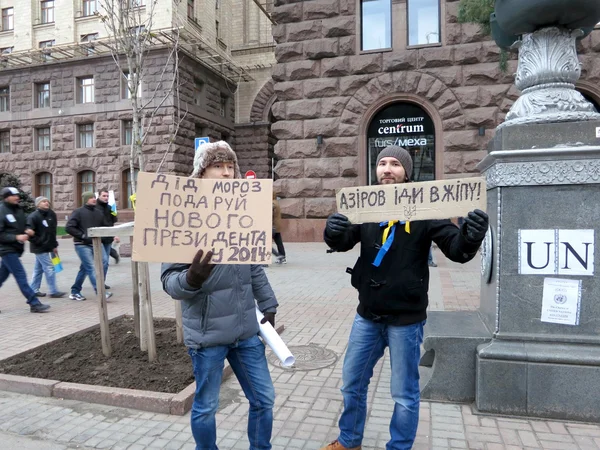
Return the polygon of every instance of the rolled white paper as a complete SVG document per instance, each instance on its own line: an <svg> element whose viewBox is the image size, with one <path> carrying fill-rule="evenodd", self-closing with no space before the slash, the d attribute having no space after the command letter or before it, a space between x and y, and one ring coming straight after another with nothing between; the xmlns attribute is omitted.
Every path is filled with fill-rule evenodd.
<svg viewBox="0 0 600 450"><path fill-rule="evenodd" d="M259 334L280 360L282 363L283 367L291 367L295 362L295 358L290 351L277 332L269 322L262 324L261 322L264 316L256 307L256 313L259 326Z"/></svg>

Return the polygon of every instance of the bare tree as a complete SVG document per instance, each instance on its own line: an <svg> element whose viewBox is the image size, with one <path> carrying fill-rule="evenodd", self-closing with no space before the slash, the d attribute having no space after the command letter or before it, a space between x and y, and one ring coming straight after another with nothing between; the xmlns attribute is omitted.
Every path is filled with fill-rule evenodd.
<svg viewBox="0 0 600 450"><path fill-rule="evenodd" d="M132 193L136 192L135 170L137 165L140 171L145 170L143 147L155 118L163 106L170 106L172 118L167 148L158 170L170 152L187 111L182 112L179 94L179 63L180 59L179 48L179 5L182 0L173 0L172 5L174 16L170 27L166 29L155 29L154 22L158 0L101 0L101 9L97 12L109 34L106 42L125 84L127 96L131 100L132 124L130 154L130 164ZM167 60L152 88L145 96L141 95L142 83L148 73L150 52L162 49L167 53Z"/></svg>

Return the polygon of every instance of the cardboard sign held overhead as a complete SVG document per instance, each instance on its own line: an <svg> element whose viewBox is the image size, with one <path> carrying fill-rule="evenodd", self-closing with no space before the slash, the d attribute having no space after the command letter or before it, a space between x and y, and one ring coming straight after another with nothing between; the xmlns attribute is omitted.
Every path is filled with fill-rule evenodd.
<svg viewBox="0 0 600 450"><path fill-rule="evenodd" d="M191 263L198 250L214 251L212 263L239 264L263 264L271 262L272 236L272 180L208 180L141 172L138 176L137 196L132 257L134 261L152 262Z"/></svg>
<svg viewBox="0 0 600 450"><path fill-rule="evenodd" d="M487 203L485 178L468 178L466 179L442 180L429 182L411 183L345 188L339 190L336 195L337 207L338 212L347 216L350 221L356 224L372 222L379 222L392 220L411 221L437 219L466 216L468 212L478 208L485 211Z"/></svg>

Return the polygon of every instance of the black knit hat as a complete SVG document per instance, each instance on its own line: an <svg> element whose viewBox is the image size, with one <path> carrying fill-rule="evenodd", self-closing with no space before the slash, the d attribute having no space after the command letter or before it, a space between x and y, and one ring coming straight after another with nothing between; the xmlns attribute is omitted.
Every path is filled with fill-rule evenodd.
<svg viewBox="0 0 600 450"><path fill-rule="evenodd" d="M397 159L402 165L405 171L408 181L412 178L413 165L413 161L411 156L409 152L405 149L399 146L391 145L383 149L379 154L377 160L377 165L379 165L380 160L385 157L392 157Z"/></svg>

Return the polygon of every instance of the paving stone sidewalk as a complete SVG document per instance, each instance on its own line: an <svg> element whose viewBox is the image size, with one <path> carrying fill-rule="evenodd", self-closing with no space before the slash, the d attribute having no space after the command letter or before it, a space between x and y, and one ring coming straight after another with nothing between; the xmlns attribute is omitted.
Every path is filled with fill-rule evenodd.
<svg viewBox="0 0 600 450"><path fill-rule="evenodd" d="M316 449L337 437L337 422L342 406L340 393L342 360L356 305L356 296L343 269L353 264L358 253L326 254L324 243L287 244L289 265L268 267L267 272L281 305L277 317L278 322L285 324L284 340L291 346L314 344L335 352L338 361L327 367L308 371L289 371L270 366L277 393L273 440L273 449ZM60 450L74 448L115 449L194 449L189 427L189 416L171 416L52 398L42 398L0 391L0 449ZM600 449L600 427L596 425L494 417L475 414L471 406L422 402L421 417L415 449ZM0 355L1 359L98 323L97 304L88 283L83 292L89 299L85 302L76 302L65 299L48 300L52 307L51 313L44 315L30 314L13 280L0 287ZM479 259L463 266L449 262L436 249L435 254L438 267L431 270L430 308L437 310L473 310L478 307L479 287ZM393 406L390 397L390 368L387 354L376 366L370 389L368 418L363 450L384 449L389 435L388 426ZM249 449L246 433L247 403L236 380L232 377L223 384L218 420L219 449ZM110 266L108 281L115 295L109 305L109 317L131 312L130 262L124 258L120 264ZM151 274L154 312L157 317L174 317L174 302L161 291L158 264L151 264ZM62 241L60 253L66 270L58 276L62 290L68 290L76 274L78 262L70 241ZM26 254L23 259L29 275L33 266L33 255Z"/></svg>

